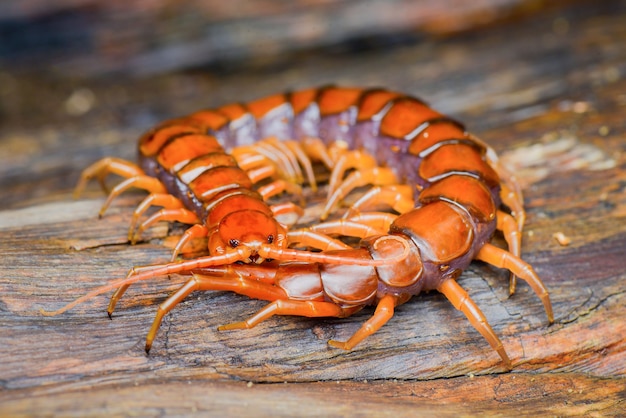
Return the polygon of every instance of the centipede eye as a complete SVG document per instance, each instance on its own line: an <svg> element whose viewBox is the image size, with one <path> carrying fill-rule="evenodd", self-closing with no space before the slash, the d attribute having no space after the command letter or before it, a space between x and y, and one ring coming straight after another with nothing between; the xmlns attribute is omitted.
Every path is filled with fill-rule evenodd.
<svg viewBox="0 0 626 418"><path fill-rule="evenodd" d="M229 245L233 248L235 248L240 244L239 240L234 239L230 239L229 241Z"/></svg>
<svg viewBox="0 0 626 418"><path fill-rule="evenodd" d="M274 241L274 235L270 234L267 239L268 244L272 244Z"/></svg>

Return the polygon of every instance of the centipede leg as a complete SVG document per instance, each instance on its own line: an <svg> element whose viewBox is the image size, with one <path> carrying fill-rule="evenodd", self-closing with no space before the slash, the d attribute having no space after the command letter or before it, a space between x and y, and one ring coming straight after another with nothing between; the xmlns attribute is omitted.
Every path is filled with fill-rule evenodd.
<svg viewBox="0 0 626 418"><path fill-rule="evenodd" d="M401 214L409 211L413 209L415 205L413 194L413 188L407 185L403 185L393 184L395 185L373 187L357 200L350 208L349 212L353 213L361 211L365 211L382 205L391 207L392 209Z"/></svg>
<svg viewBox="0 0 626 418"><path fill-rule="evenodd" d="M398 180L395 174L391 168L383 167L376 167L361 171L356 171L350 174L336 190L328 200L320 217L322 220L326 219L332 210L338 205L339 201L349 194L353 189L370 184L377 186L382 186L386 185L397 184Z"/></svg>
<svg viewBox="0 0 626 418"><path fill-rule="evenodd" d="M118 302L130 286L130 284L119 286L111 297L107 309L107 313L110 319L112 319L112 315ZM143 272L152 270L156 268L155 266L140 266L136 267L133 267L129 272L126 277L127 278L132 276Z"/></svg>
<svg viewBox="0 0 626 418"><path fill-rule="evenodd" d="M97 178L103 190L108 191L105 182L106 176L112 173L120 176L126 178L141 176L145 174L140 167L133 163L119 158L111 157L106 157L96 162L85 169L82 173L79 182L74 191L74 196L78 197L86 186L87 182L93 178Z"/></svg>
<svg viewBox="0 0 626 418"><path fill-rule="evenodd" d="M356 222L352 220L344 219L339 219L333 221L317 224L310 227L297 230L289 231L288 235L290 243L298 243L324 251L333 250L350 249L351 247L340 241L329 236L330 234L343 235L341 236L363 238L374 235L381 235L387 232L389 228L378 228L377 225L370 225L365 222Z"/></svg>
<svg viewBox="0 0 626 418"><path fill-rule="evenodd" d="M242 169L247 170L247 173L253 183L257 183L264 179L277 176L280 172L290 180L277 179L274 183L261 187L259 191L265 199L285 191L295 194L301 195L301 186L297 183L302 181L302 174L298 162L303 165L307 173L307 178L310 184L316 187L316 184L310 161L298 144L291 141L279 141L274 138L266 140L265 148L270 148L274 154L281 153L285 154L285 158L281 162L282 172L275 161L271 160L264 155L256 154L239 155L238 163ZM283 172L288 163L290 169L288 173ZM261 147L260 143L257 147ZM294 174L297 178L293 178Z"/></svg>
<svg viewBox="0 0 626 418"><path fill-rule="evenodd" d="M293 141L283 141L286 146L293 152L300 164L305 171L307 179L312 190L314 193L317 189L317 182L314 173L311 160L306 154L304 150L301 146L299 142Z"/></svg>
<svg viewBox="0 0 626 418"><path fill-rule="evenodd" d="M477 254L476 258L494 266L500 268L506 268L519 277L527 282L536 294L541 300L544 306L549 322L554 323L553 312L548 290L545 285L535 272L532 266L522 260L518 257L487 242Z"/></svg>
<svg viewBox="0 0 626 418"><path fill-rule="evenodd" d="M163 318L170 311L190 294L195 291L211 290L230 291L252 298L267 300L275 300L281 298L287 298L286 293L281 289L270 284L238 277L229 277L225 278L208 276L194 274L187 282L165 301L159 305L155 318L146 338L146 354L150 351L154 339L157 333Z"/></svg>
<svg viewBox="0 0 626 418"><path fill-rule="evenodd" d="M344 243L327 235L306 229L297 230L289 231L287 235L290 244L298 244L321 250L322 251L351 249L351 247Z"/></svg>
<svg viewBox="0 0 626 418"><path fill-rule="evenodd" d="M171 194L163 193L152 193L145 198L134 210L129 229L128 236L129 241L133 241L137 222L141 216L152 206L160 206L167 209L177 209L184 208L184 204L177 198Z"/></svg>
<svg viewBox="0 0 626 418"><path fill-rule="evenodd" d="M276 173L280 173L287 178L293 177L293 172L290 176L290 166L284 157L280 155L274 150L260 147L259 144L238 147L234 148L231 152L240 167L248 172L251 177L258 176L257 172L261 173L266 172L269 174L264 177L272 176Z"/></svg>
<svg viewBox="0 0 626 418"><path fill-rule="evenodd" d="M137 176L131 177L121 182L114 187L109 194L99 213L101 218L114 199L125 191L133 187L145 190L152 193L160 193L158 194L166 193L166 188L158 179L145 175L141 175Z"/></svg>
<svg viewBox="0 0 626 418"><path fill-rule="evenodd" d="M182 236L174 248L171 259L172 262L175 261L177 257L187 243L194 239L199 238L204 238L208 236L209 230L205 225L201 224L195 224L184 232Z"/></svg>
<svg viewBox="0 0 626 418"><path fill-rule="evenodd" d="M517 223L520 231L522 230L525 223L526 215L523 205L523 198L521 194L521 190L516 190L511 188L507 184L503 183L501 186L500 197L504 205L510 208L511 212Z"/></svg>
<svg viewBox="0 0 626 418"><path fill-rule="evenodd" d="M384 234L387 233L387 230L376 228L365 223L361 223L345 219L336 220L314 225L310 227L311 230L317 232L325 234L336 234L346 236L363 238L368 236Z"/></svg>
<svg viewBox="0 0 626 418"><path fill-rule="evenodd" d="M269 164L260 166L254 168L247 171L247 174L251 181L255 184L265 179L275 176L276 172L276 168L273 164Z"/></svg>
<svg viewBox="0 0 626 418"><path fill-rule="evenodd" d="M508 245L509 252L519 258L521 251L521 234L518 228L519 227L515 219L510 215L501 211L497 211L497 229L503 232L504 237ZM516 275L511 271L509 285L509 293L510 295L514 294L516 286Z"/></svg>
<svg viewBox="0 0 626 418"><path fill-rule="evenodd" d="M253 153L249 152L248 147L244 147L247 149L234 148L231 153L236 160L238 165L241 169L245 171L249 171L261 167L266 167L270 166L274 168L272 172L275 172L276 168L273 162L263 155L257 153Z"/></svg>
<svg viewBox="0 0 626 418"><path fill-rule="evenodd" d="M228 324L218 327L219 330L249 329L270 318L275 315L286 315L312 317L343 317L355 310L350 308L345 309L331 302L317 301L307 301L278 299L267 305L247 320Z"/></svg>
<svg viewBox="0 0 626 418"><path fill-rule="evenodd" d="M350 350L363 340L377 331L393 317L396 304L398 299L394 295L387 294L381 298L375 310L374 315L363 324L348 340L344 342L333 340L328 341L329 345L346 350Z"/></svg>
<svg viewBox="0 0 626 418"><path fill-rule="evenodd" d="M312 160L322 162L328 169L332 169L334 165L334 161L328 150L328 149L321 139L309 137L305 138L301 141L302 147L307 156Z"/></svg>
<svg viewBox="0 0 626 418"><path fill-rule="evenodd" d="M249 146L251 150L263 155L276 164L277 168L285 178L291 181L298 181L298 176L296 167L298 163L291 160L290 156L285 154L282 149L276 147L268 143L262 141L250 146Z"/></svg>
<svg viewBox="0 0 626 418"><path fill-rule="evenodd" d="M270 206L270 210L271 210L275 218L281 223L285 225L295 225L299 218L303 216L304 211L301 207L291 202L281 203Z"/></svg>
<svg viewBox="0 0 626 418"><path fill-rule="evenodd" d="M388 231L392 223L397 219L398 215L386 212L378 212L374 211L362 212L355 212L349 210L343 218L355 222L367 225L381 231Z"/></svg>
<svg viewBox="0 0 626 418"><path fill-rule="evenodd" d="M504 348L502 343L489 324L486 318L480 309L461 286L452 278L448 278L441 283L437 289L440 292L445 295L455 308L461 311L468 319L474 328L488 341L490 345L500 356L508 370L512 368L510 360Z"/></svg>
<svg viewBox="0 0 626 418"><path fill-rule="evenodd" d="M267 200L271 197L279 194L283 192L286 192L297 196L302 197L302 188L297 184L283 180L276 180L268 184L261 187L257 190L264 200Z"/></svg>
<svg viewBox="0 0 626 418"><path fill-rule="evenodd" d="M511 247L511 243L508 242L510 251L519 258L521 249L521 234L525 221L526 216L523 204L523 198L521 189L515 177L498 162L497 168L502 180L500 195L502 202L510 209L517 226L518 238L514 238L517 240L517 251ZM511 271L509 282L509 295L514 294L516 287L516 275ZM513 231L513 225L508 225L507 228ZM500 215L497 220L500 221ZM508 220L506 222L511 223Z"/></svg>
<svg viewBox="0 0 626 418"><path fill-rule="evenodd" d="M274 137L270 137L261 142L262 146L271 147L278 150L286 159L290 168L291 172L293 172L294 176L291 180L298 183L302 183L304 176L299 163L298 158L291 148L287 145L286 141L281 141Z"/></svg>
<svg viewBox="0 0 626 418"><path fill-rule="evenodd" d="M175 221L187 224L195 224L200 222L196 214L184 208L180 208L176 209L162 209L157 212L144 221L137 229L131 240L134 244L140 237L145 229L149 228L152 225L160 221Z"/></svg>
<svg viewBox="0 0 626 418"><path fill-rule="evenodd" d="M500 197L503 203L508 206L518 223L518 228L521 232L525 223L525 211L523 205L523 197L520 184L515 176L500 160L493 149L483 141L473 135L469 134L473 141L481 145L487 150L486 155L487 160L492 168L495 169L500 179Z"/></svg>
<svg viewBox="0 0 626 418"><path fill-rule="evenodd" d="M376 159L368 153L356 150L357 151L348 151L341 155L336 162L333 168L329 182L328 194L327 198L330 199L330 198L343 178L346 172L351 169L355 169L364 170L373 168L377 166Z"/></svg>

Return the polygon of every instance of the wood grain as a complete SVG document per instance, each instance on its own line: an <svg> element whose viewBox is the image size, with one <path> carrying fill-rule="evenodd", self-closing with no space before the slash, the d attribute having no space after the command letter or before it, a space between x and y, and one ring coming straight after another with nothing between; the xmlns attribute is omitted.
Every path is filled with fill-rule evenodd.
<svg viewBox="0 0 626 418"><path fill-rule="evenodd" d="M387 52L318 60L283 69L274 75L241 73L216 79L208 75L180 74L141 80L98 80L76 81L11 75L16 86L1 98L18 106L3 114L0 136L0 415L187 415L197 411L239 415L374 415L457 414L599 416L620 416L626 405L626 168L626 31L626 9L613 1L615 13L608 14L590 5L576 7L567 15L538 15L531 23L483 31L475 36L403 47ZM166 317L149 357L142 348L157 305L182 282L178 276L136 284L122 300L112 321L106 315L107 296L98 297L59 317L41 317L38 308L55 309L92 288L124 275L130 267L168 260L167 236L182 231L162 224L149 230L143 242L131 247L125 238L131 212L144 194L131 192L118 199L102 220L96 214L105 197L95 184L77 201L70 194L81 169L106 154L132 159L137 135L160 119L233 100L247 100L290 87L321 84L333 80L343 84L386 85L426 97L435 107L463 121L502 155L524 181L528 218L522 250L524 259L533 265L549 287L555 310L555 324L548 327L541 303L523 283L514 297L507 297L507 273L476 262L458 280L481 307L512 358L514 370L505 374L497 354L440 294L423 294L402 306L387 325L349 353L327 347L328 338L346 339L372 312L368 309L348 319L275 318L247 331L217 332L216 326L248 317L264 303L223 292L194 293ZM78 118L66 112L67 99L78 89L89 89L97 99L92 110ZM566 18L571 29L565 36L554 33L550 21ZM552 236L560 231L572 240L564 247Z"/></svg>

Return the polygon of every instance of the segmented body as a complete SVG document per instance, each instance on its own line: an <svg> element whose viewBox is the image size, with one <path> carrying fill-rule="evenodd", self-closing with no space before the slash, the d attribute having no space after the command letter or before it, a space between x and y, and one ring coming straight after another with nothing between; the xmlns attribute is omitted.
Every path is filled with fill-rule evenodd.
<svg viewBox="0 0 626 418"><path fill-rule="evenodd" d="M192 279L162 305L148 337L148 350L164 315L193 290L228 290L273 302L248 321L227 325L220 329L248 328L275 314L314 316L347 316L369 304L378 305L373 317L347 342L330 344L349 349L382 326L393 314L394 307L425 290L438 290L463 312L510 367L508 355L482 313L455 279L476 258L509 270L528 282L543 302L551 322L552 312L547 290L532 268L518 257L524 215L521 196L513 178L500 166L493 150L467 132L461 124L437 112L417 98L381 89L325 87L272 96L245 104L234 104L165 122L143 136L139 143L140 168L128 163L108 160L84 174L82 180L115 172L129 179L113 193L112 197L131 186L141 187L158 195L136 212L136 219L152 203L167 207L142 225L144 229L156 220L176 220L194 224L175 251L194 236L209 236L209 257L150 267L91 292L77 302L116 288L108 313L131 283L164 274L194 272ZM259 193L258 180L287 177L289 181L303 182L302 177L287 176L284 169L296 160L305 167L309 158L323 161L333 169L325 218L353 188L372 183L376 187L356 204L343 220L331 221L293 235L286 226L272 218L279 210L265 202L273 192ZM502 230L509 245L510 253L488 244L496 229ZM351 235L363 238L359 246L353 249L328 235ZM288 247L296 242L325 251L307 256ZM298 140L303 145L259 144L260 139ZM399 216L366 210L383 204L399 211ZM502 200L512 211L512 216L500 209ZM309 181L315 185L310 168L306 167ZM275 158L268 157L267 147L272 147ZM280 164L280 156L287 156L285 164ZM165 196L175 196L171 204ZM344 178L345 171L356 170Z"/></svg>

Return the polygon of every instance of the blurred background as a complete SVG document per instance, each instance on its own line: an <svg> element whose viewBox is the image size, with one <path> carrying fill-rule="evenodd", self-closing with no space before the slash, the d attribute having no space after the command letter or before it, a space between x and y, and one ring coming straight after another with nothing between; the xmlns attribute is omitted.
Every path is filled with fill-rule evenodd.
<svg viewBox="0 0 626 418"><path fill-rule="evenodd" d="M435 35L446 36L470 31L482 26L530 16L544 10L563 7L573 1L517 0L479 0L470 2L459 0L263 0L257 1L235 0L224 1L123 0L60 0L52 2L43 0L3 1L0 7L0 57L5 68L22 69L38 68L61 74L80 76L127 75L142 76L182 69L250 65L274 65L303 52L351 53L418 42L421 38Z"/></svg>
<svg viewBox="0 0 626 418"><path fill-rule="evenodd" d="M420 96L441 111L465 121L476 134L537 115L554 106L569 106L580 98L591 77L620 78L622 51L604 43L611 33L624 27L625 0L473 0L303 0L217 1L185 0L7 0L0 2L0 185L8 194L1 197L0 208L28 205L30 199L49 193L51 189L68 190L85 164L106 154L134 159L136 138L141 132L162 120L204 108L236 101L245 101L286 90L332 83L345 85L382 86ZM31 180L38 185L22 190L17 184ZM607 66L596 74L598 63ZM577 72L591 70L588 77ZM608 26L603 17L613 20ZM499 150L507 146L493 144Z"/></svg>
<svg viewBox="0 0 626 418"><path fill-rule="evenodd" d="M128 88L142 90L130 82L175 72L202 73L208 83L220 78L225 84L234 73L263 73L266 81L280 90L327 80L349 82L353 76L362 82L364 73L370 73L365 80L404 88L406 76L398 75L392 66L405 66L407 72L425 71L429 68L415 68L415 64L422 63L432 69L435 63L424 63L438 43L461 37L477 36L482 28L511 25L526 20L528 25L552 25L555 34L568 34L568 14L589 13L589 4L593 3L593 13L610 13L623 2L608 1L480 0L470 2L459 0L308 0L283 1L277 0L182 1L162 0L6 0L0 3L0 122L35 122L42 112L47 119L62 110L71 115L82 115L98 104L105 105ZM393 51L404 49L406 55L402 61L377 62L377 68L360 67L350 62L352 68L336 73L335 60L357 55L379 53L382 61ZM106 90L104 95L90 89L79 89L80 80L103 80ZM69 100L60 106L51 96L60 93L54 89L73 89L72 81L79 90L64 92ZM213 104L231 98L230 92L206 103ZM174 88L180 94L192 86L185 84ZM462 57L452 56L447 58L461 63ZM275 74L280 75L280 80L269 80ZM588 6L571 7L582 3Z"/></svg>

